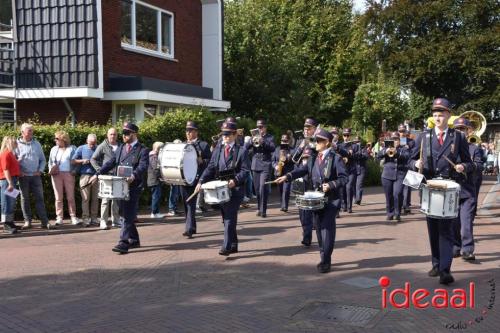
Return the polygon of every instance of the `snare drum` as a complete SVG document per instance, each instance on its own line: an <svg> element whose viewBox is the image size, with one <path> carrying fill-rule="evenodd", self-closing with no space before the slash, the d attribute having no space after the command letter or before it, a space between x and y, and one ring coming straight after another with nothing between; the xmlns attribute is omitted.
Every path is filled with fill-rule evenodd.
<svg viewBox="0 0 500 333"><path fill-rule="evenodd" d="M161 176L165 183L173 185L193 185L196 179L198 169L197 154L196 149L192 144L178 143L166 143L160 151L158 158L160 165Z"/></svg>
<svg viewBox="0 0 500 333"><path fill-rule="evenodd" d="M231 194L227 181L215 180L217 181L211 181L204 184L201 187L204 193L204 199L205 203L210 204L220 204L224 203L229 202Z"/></svg>
<svg viewBox="0 0 500 333"><path fill-rule="evenodd" d="M307 191L302 195L296 195L296 204L299 209L308 210L319 210L323 209L327 201L324 193L317 191Z"/></svg>
<svg viewBox="0 0 500 333"><path fill-rule="evenodd" d="M421 199L421 212L432 218L443 219L452 219L458 217L459 207L459 203L460 185L454 181L441 179L433 179L427 181L427 184L424 184L422 188Z"/></svg>
<svg viewBox="0 0 500 333"><path fill-rule="evenodd" d="M129 185L124 177L120 177L108 175L98 175L99 183L99 189L98 196L99 198L114 199L129 200Z"/></svg>

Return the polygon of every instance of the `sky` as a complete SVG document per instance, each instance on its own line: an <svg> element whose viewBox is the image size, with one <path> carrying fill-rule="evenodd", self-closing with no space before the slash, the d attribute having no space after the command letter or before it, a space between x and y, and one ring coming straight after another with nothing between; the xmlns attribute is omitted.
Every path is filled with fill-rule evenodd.
<svg viewBox="0 0 500 333"><path fill-rule="evenodd" d="M354 5L354 10L356 11L360 11L360 12L364 11L365 7L365 0L355 0L353 1Z"/></svg>

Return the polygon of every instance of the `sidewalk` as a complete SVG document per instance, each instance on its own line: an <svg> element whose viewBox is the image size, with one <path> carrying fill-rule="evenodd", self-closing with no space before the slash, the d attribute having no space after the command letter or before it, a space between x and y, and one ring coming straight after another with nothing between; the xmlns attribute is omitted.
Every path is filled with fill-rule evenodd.
<svg viewBox="0 0 500 333"><path fill-rule="evenodd" d="M459 258L454 260L452 270L457 283L445 288L452 294L453 288L467 288L472 280L476 285L476 307L472 309L381 309L381 290L377 280L382 276L388 276L392 282L389 289L400 288L410 281L412 291L418 288L441 288L436 278L426 277L430 267L430 252L425 220L415 205L411 214L398 223L385 221L385 199L380 188L367 188L362 206L354 206L354 214L343 213L337 221L337 233L331 274L318 274L315 270L320 257L316 241L309 249L301 246L301 228L294 204L287 214L281 212L274 196L266 220L255 216L255 205L240 211L238 225L239 253L226 258L218 255L223 233L220 215L211 214L198 220L198 234L191 240L181 237L184 227L182 218L176 217L160 222L141 217L140 231L142 247L120 256L110 251L118 238L119 230L99 231L93 228L78 232L63 230L40 232L33 231L21 237L3 237L0 241L2 252L0 282L0 332L358 332L454 332L445 325L473 320L480 316L492 297L490 279L500 284L500 204L497 200L500 188L493 185L493 179L485 179L479 199L485 202L475 223L476 263L468 263ZM500 326L499 303L482 315L484 319L461 330L467 332L496 332ZM418 195L413 191L413 203L417 203ZM29 237L38 233L48 236Z"/></svg>

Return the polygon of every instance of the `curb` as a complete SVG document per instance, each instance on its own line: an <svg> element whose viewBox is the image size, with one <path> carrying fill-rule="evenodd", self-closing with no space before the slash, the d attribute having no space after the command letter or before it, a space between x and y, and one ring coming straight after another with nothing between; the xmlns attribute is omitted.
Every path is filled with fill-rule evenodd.
<svg viewBox="0 0 500 333"><path fill-rule="evenodd" d="M477 212L477 215L486 215L491 216L496 214L491 213L489 210L500 207L500 184L493 184L488 192L484 198L482 203L480 207Z"/></svg>

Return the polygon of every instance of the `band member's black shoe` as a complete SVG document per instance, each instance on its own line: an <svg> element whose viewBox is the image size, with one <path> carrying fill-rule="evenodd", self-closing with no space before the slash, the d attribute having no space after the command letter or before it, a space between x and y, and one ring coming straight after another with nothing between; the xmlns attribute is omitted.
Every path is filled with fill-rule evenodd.
<svg viewBox="0 0 500 333"><path fill-rule="evenodd" d="M462 259L467 261L471 261L475 260L475 255L471 252L464 252L462 255Z"/></svg>
<svg viewBox="0 0 500 333"><path fill-rule="evenodd" d="M236 246L232 246L230 250L230 252L231 254L236 253L238 253L238 247Z"/></svg>
<svg viewBox="0 0 500 333"><path fill-rule="evenodd" d="M122 254L127 254L129 249L129 244L123 243L124 242L120 242L111 250L114 252L116 252Z"/></svg>
<svg viewBox="0 0 500 333"><path fill-rule="evenodd" d="M387 216L386 220L388 221L392 221L393 220L393 216Z"/></svg>
<svg viewBox="0 0 500 333"><path fill-rule="evenodd" d="M411 209L404 209L404 213L407 214L411 214Z"/></svg>
<svg viewBox="0 0 500 333"><path fill-rule="evenodd" d="M307 247L311 246L311 240L304 239L301 241L301 245L302 244Z"/></svg>
<svg viewBox="0 0 500 333"><path fill-rule="evenodd" d="M231 250L221 249L219 251L219 255L226 256L228 256L232 253Z"/></svg>
<svg viewBox="0 0 500 333"><path fill-rule="evenodd" d="M433 267L428 273L428 276L433 277L435 277L439 275L439 271L437 267Z"/></svg>
<svg viewBox="0 0 500 333"><path fill-rule="evenodd" d="M352 214L353 212L351 208L350 210L349 208L348 213Z"/></svg>
<svg viewBox="0 0 500 333"><path fill-rule="evenodd" d="M451 273L445 272L440 272L440 274L439 283L442 284L447 285L454 282L455 281Z"/></svg>
<svg viewBox="0 0 500 333"><path fill-rule="evenodd" d="M185 231L182 235L190 239L193 238L193 232L189 231Z"/></svg>
<svg viewBox="0 0 500 333"><path fill-rule="evenodd" d="M14 224L10 222L5 222L3 228L3 232L7 234L14 234L18 232L18 230Z"/></svg>
<svg viewBox="0 0 500 333"><path fill-rule="evenodd" d="M141 245L139 241L134 241L130 242L129 240L129 245L128 247L129 249L140 248Z"/></svg>
<svg viewBox="0 0 500 333"><path fill-rule="evenodd" d="M331 268L331 265L329 264L321 263L317 265L317 269L319 273L325 273L330 272Z"/></svg>
<svg viewBox="0 0 500 333"><path fill-rule="evenodd" d="M267 214L266 213L262 213L261 216L261 217L266 218L267 216Z"/></svg>
<svg viewBox="0 0 500 333"><path fill-rule="evenodd" d="M361 201L360 200L356 200L358 201L355 201L356 205L361 205Z"/></svg>
<svg viewBox="0 0 500 333"><path fill-rule="evenodd" d="M394 219L397 221L401 221L401 217L398 215L396 215Z"/></svg>
<svg viewBox="0 0 500 333"><path fill-rule="evenodd" d="M260 211L259 210L256 214L256 216L261 216L262 215Z"/></svg>
<svg viewBox="0 0 500 333"><path fill-rule="evenodd" d="M461 256L460 251L459 249L458 251L454 251L453 254L453 258L457 258Z"/></svg>

